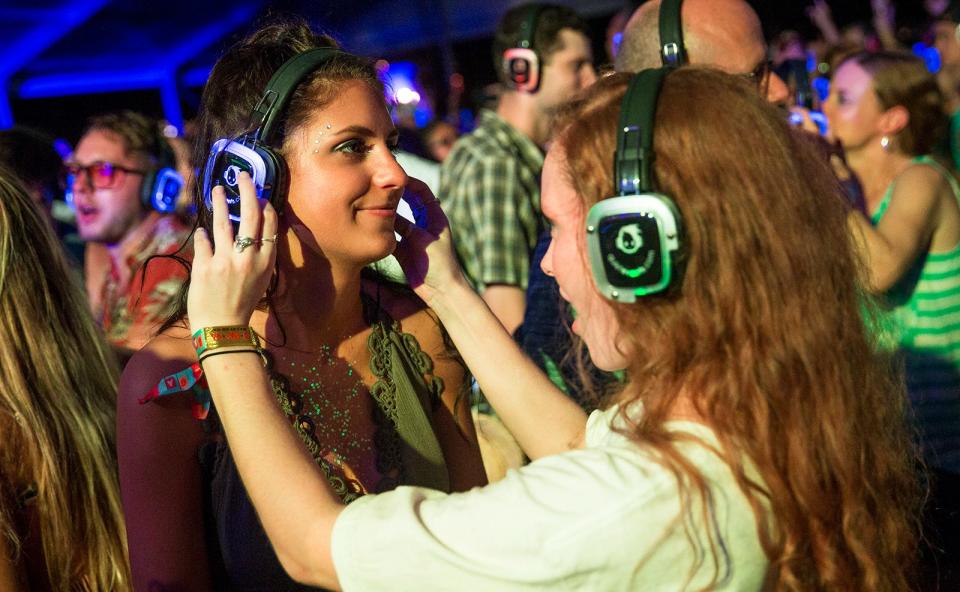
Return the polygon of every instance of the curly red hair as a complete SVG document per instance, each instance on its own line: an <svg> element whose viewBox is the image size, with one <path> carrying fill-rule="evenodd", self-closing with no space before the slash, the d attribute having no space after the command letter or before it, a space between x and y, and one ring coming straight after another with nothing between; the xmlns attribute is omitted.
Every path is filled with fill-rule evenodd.
<svg viewBox="0 0 960 592"><path fill-rule="evenodd" d="M616 402L642 401L645 412L640 419L627 417L631 438L654 448L683 485L686 508L693 508L691 496L708 494L703 477L673 446L684 437L665 427L682 393L687 394L700 417L716 432L720 455L729 465L756 514L760 542L770 560L769 587L786 590L905 590L917 550L920 494L916 470L918 459L905 416L906 398L893 362L874 351L865 324L870 305L858 279L863 276L846 228L847 209L833 176L815 148L786 125L783 115L740 78L709 69L683 68L665 78L656 115L654 174L660 191L674 197L685 225L682 278L674 289L636 304L613 304L629 351L628 380ZM600 81L561 113L558 128L570 181L588 207L613 193L612 164L620 107L630 76L614 75Z"/></svg>

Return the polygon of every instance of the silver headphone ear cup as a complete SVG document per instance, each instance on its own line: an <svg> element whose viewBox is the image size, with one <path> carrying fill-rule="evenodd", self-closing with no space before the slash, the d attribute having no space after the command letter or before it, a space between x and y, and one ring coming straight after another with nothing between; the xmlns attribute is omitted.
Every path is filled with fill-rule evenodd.
<svg viewBox="0 0 960 592"><path fill-rule="evenodd" d="M616 302L631 303L643 296L664 292L669 288L676 275L676 254L680 246L680 217L672 200L663 194L648 192L636 195L623 195L602 200L590 208L586 220L586 241L591 272L598 290L607 298Z"/></svg>

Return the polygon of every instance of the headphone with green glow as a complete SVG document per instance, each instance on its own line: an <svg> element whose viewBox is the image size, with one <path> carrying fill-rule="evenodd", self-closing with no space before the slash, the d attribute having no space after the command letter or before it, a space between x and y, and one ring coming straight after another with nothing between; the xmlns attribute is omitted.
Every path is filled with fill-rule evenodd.
<svg viewBox="0 0 960 592"><path fill-rule="evenodd" d="M673 68L660 68L641 71L631 79L621 107L614 166L615 196L601 201L590 208L586 220L588 256L592 273L599 290L606 298L617 302L632 303L639 297L663 292L669 288L678 274L676 256L681 246L680 234L682 230L680 213L672 199L656 190L653 177L653 131L658 95L664 79Z"/></svg>

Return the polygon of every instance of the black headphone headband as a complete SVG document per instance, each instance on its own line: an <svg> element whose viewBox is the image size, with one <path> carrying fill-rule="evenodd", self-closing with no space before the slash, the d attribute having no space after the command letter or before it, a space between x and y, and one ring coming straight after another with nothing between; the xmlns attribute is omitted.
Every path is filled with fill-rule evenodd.
<svg viewBox="0 0 960 592"><path fill-rule="evenodd" d="M682 0L662 0L659 12L659 30L661 49L661 60L663 65L677 67L688 63L685 47L683 40L681 10Z"/></svg>
<svg viewBox="0 0 960 592"><path fill-rule="evenodd" d="M665 78L674 68L663 68L642 70L630 80L622 102L614 163L615 181L614 196L599 201L589 209L586 219L587 246L591 272L598 289L604 296L617 302L632 303L639 297L663 292L673 286L682 262L674 256L680 251L682 223L680 212L670 197L654 189L653 172L653 132L659 94Z"/></svg>
<svg viewBox="0 0 960 592"><path fill-rule="evenodd" d="M653 147L653 132L658 96L662 83L670 68L645 69L631 79L621 107L618 132L614 177L616 181L615 195L630 195L654 191L652 175Z"/></svg>
<svg viewBox="0 0 960 592"><path fill-rule="evenodd" d="M344 55L336 48L317 48L300 53L283 64L274 74L268 82L263 95L251 113L249 128L260 130L255 135L259 141L269 144L277 122L284 111L288 102L300 82L323 64L338 55Z"/></svg>
<svg viewBox="0 0 960 592"><path fill-rule="evenodd" d="M521 23L518 41L516 47L526 49L533 49L535 38L536 27L539 16L543 9L543 5L534 3L529 5L524 19Z"/></svg>

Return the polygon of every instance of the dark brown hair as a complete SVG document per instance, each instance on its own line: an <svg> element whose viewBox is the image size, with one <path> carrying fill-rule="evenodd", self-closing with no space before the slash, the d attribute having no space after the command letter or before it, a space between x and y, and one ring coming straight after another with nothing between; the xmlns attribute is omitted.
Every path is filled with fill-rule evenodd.
<svg viewBox="0 0 960 592"><path fill-rule="evenodd" d="M863 317L872 307L857 280L864 276L846 227L847 209L827 165L808 142L800 141L780 113L740 78L709 69L683 68L666 76L656 115L654 172L659 190L673 197L684 221L685 268L676 289L635 304L613 304L628 355L627 382L615 399L625 409L638 400L644 404L642 418L622 413L632 439L657 451L658 457L678 478L688 514L697 511L696 497L710 498L704 476L675 447L694 437L668 429L666 424L682 395L717 435L719 456L728 464L756 515L759 540L770 562L768 587L786 590L905 590L916 552L920 489L913 470L918 457L905 421L906 397L891 360L874 352ZM613 195L612 162L619 111L630 76L619 74L600 80L561 114L558 141L566 155L569 181L588 206ZM712 535L715 581L724 571L718 536Z"/></svg>
<svg viewBox="0 0 960 592"><path fill-rule="evenodd" d="M503 62L503 54L507 49L518 46L523 23L527 19L532 6L539 5L540 11L537 16L531 41L532 47L537 53L542 64L548 63L552 54L563 48L559 33L564 29L569 29L580 33L589 39L590 30L586 22L573 10L564 6L534 2L517 6L507 11L502 17L495 32L492 46L494 67L500 82L505 83L506 81L502 66Z"/></svg>
<svg viewBox="0 0 960 592"><path fill-rule="evenodd" d="M291 18L278 18L262 26L232 47L217 61L204 88L197 123L198 130L193 157L201 178L209 151L214 142L222 138L236 138L249 131L250 114L262 96L269 80L281 65L295 56L311 49L339 46L331 37L313 31L305 20ZM277 123L277 130L273 136L272 147L282 155L288 149L287 140L296 131L309 124L314 114L335 99L338 91L346 81L357 80L369 85L382 95L384 89L371 60L343 52L332 58L299 83ZM197 213L196 225L211 232L212 214L206 207L200 183L193 199ZM161 332L185 317L189 280L186 280L177 298L178 303L171 315L160 327ZM181 258L180 262L189 268L189 263Z"/></svg>
<svg viewBox="0 0 960 592"><path fill-rule="evenodd" d="M175 160L171 147L161 132L159 121L140 113L128 110L123 110L94 116L89 119L83 135L93 131L105 131L116 135L121 141L127 154L145 156L150 167L161 164L172 167Z"/></svg>

